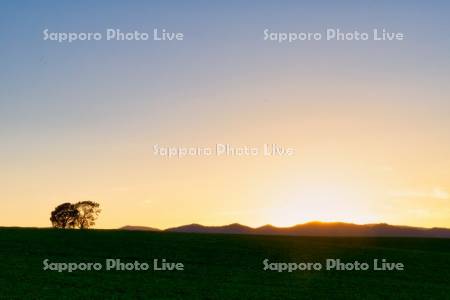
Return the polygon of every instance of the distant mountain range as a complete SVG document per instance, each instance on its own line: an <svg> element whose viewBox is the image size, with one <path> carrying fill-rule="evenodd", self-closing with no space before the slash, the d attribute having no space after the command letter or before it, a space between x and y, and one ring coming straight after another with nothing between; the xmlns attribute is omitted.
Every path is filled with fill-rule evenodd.
<svg viewBox="0 0 450 300"><path fill-rule="evenodd" d="M267 225L255 228L250 227L236 223L223 226L205 226L198 224L193 224L170 228L163 230L142 226L132 226L128 225L118 229L124 230L157 231L195 233L209 233L232 234L272 235L305 236L368 237L427 237L450 238L450 229L444 228L427 228L391 225L383 223L377 224L368 224L362 225L340 222L308 222L310 223L301 224L289 227L276 227L271 225Z"/></svg>
<svg viewBox="0 0 450 300"><path fill-rule="evenodd" d="M150 227L142 226L135 226L127 225L120 228L118 229L122 230L139 231L162 231L159 229Z"/></svg>

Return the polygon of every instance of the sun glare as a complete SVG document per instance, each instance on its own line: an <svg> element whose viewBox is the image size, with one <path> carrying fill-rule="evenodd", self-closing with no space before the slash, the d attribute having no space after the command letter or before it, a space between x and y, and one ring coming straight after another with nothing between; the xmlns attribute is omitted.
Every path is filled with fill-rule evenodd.
<svg viewBox="0 0 450 300"><path fill-rule="evenodd" d="M335 221L357 223L368 223L376 221L377 219L370 210L367 201L363 202L361 199L367 200L368 192L361 188L355 185L339 183L334 184L326 183L318 183L314 184L307 184L298 186L278 199L275 206L271 208L270 217L273 225L282 226L289 226L304 222L315 221L322 221L333 222Z"/></svg>

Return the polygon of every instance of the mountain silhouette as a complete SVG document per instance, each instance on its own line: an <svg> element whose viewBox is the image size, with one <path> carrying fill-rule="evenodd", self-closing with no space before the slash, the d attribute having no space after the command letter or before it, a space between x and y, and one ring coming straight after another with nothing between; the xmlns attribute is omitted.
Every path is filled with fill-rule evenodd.
<svg viewBox="0 0 450 300"><path fill-rule="evenodd" d="M205 226L198 224L194 224L186 225L178 227L169 228L164 231L175 232L186 232L209 233L218 233L241 234L253 234L255 229L253 228L236 223L223 226Z"/></svg>
<svg viewBox="0 0 450 300"><path fill-rule="evenodd" d="M277 227L269 224L260 227L254 228L236 223L222 226L206 226L198 224L193 224L170 228L162 230L168 232L201 233L239 234L265 235L311 236L325 236L348 237L421 237L450 238L450 229L446 228L428 228L405 226L390 225L385 223L360 225L351 223L337 222L319 222L315 221L288 227ZM119 229L126 230L137 230L160 231L158 229L142 226L125 226Z"/></svg>
<svg viewBox="0 0 450 300"><path fill-rule="evenodd" d="M264 226L254 229L255 234L276 235L318 236L344 236L389 237L441 237L450 238L450 229L440 228L427 228L404 226L396 226L383 223L377 224L371 224L359 225L350 223L338 222L310 222L303 224L297 225L290 227L276 227L269 225Z"/></svg>
<svg viewBox="0 0 450 300"><path fill-rule="evenodd" d="M161 231L160 229L144 226L139 226L127 225L120 228L118 229L121 230L139 231Z"/></svg>

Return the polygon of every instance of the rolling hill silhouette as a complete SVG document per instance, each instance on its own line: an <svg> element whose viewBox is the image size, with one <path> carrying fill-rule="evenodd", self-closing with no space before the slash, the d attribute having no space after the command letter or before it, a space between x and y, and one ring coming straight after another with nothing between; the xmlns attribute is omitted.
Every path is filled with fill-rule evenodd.
<svg viewBox="0 0 450 300"><path fill-rule="evenodd" d="M120 228L118 229L122 230L139 231L161 231L160 229L144 226L139 226L127 225Z"/></svg>
<svg viewBox="0 0 450 300"><path fill-rule="evenodd" d="M254 234L254 228L235 223L227 225L223 226L205 226L198 224L194 224L186 225L178 227L169 228L164 231L175 232L185 232L208 233L219 233L242 234Z"/></svg>
<svg viewBox="0 0 450 300"><path fill-rule="evenodd" d="M348 237L423 237L450 238L450 229L444 228L428 228L405 226L399 226L382 223L378 224L368 224L360 225L351 223L337 222L318 222L314 221L289 227L278 227L271 225L266 225L255 228L250 227L236 223L222 226L205 226L198 224L191 224L162 230L168 232L203 233L240 234L263 235L277 235L300 236L325 236ZM126 226L119 229L128 230L140 230L159 231L159 229L141 226Z"/></svg>

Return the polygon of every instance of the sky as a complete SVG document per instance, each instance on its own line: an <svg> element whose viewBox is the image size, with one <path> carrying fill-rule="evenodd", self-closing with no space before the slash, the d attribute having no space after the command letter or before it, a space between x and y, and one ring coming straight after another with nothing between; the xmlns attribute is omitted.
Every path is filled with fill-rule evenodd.
<svg viewBox="0 0 450 300"><path fill-rule="evenodd" d="M446 1L292 1L98 1L20 1L0 2L0 203L3 209L0 226L50 226L50 211L60 203L90 200L100 203L102 210L96 228L109 228L136 225L164 228L193 223L220 225L237 222L252 226L268 224L287 226L314 220L365 223L383 222L424 227L450 227L450 18L450 4ZM328 28L338 28L346 32L370 32L375 28L405 33L404 41L300 41L292 43L265 42L263 32L322 32ZM43 30L54 32L104 32L108 28L130 31L152 32L155 28L184 33L184 41L80 41L60 43L43 39ZM213 147L217 144L260 147L267 143L295 149L292 156L196 156L171 158L154 155L154 145L173 147Z"/></svg>

